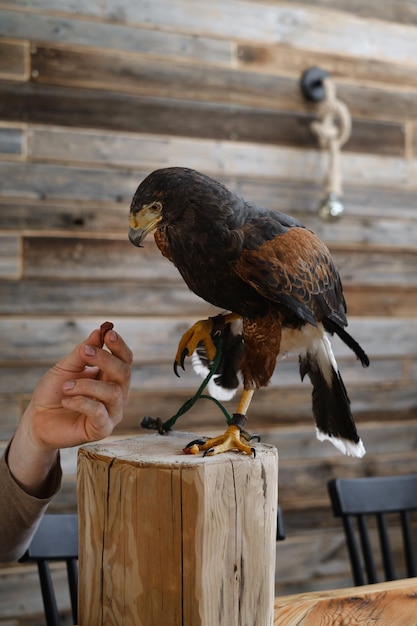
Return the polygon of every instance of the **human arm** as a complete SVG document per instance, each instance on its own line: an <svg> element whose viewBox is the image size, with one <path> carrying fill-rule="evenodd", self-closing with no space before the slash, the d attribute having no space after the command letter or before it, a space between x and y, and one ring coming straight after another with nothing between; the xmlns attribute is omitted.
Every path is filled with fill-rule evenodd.
<svg viewBox="0 0 417 626"><path fill-rule="evenodd" d="M30 402L22 417L13 439L0 465L0 481L5 476L6 483L0 487L0 499L2 506L0 513L0 560L16 558L16 551L23 552L19 543L19 533L26 534L28 525L34 529L48 502L60 487L59 449L101 439L111 434L114 427L123 418L123 411L128 399L132 353L119 334L112 330L106 333L104 340L108 350L102 349L102 339L98 328L83 342L51 368L38 382ZM28 503L27 517L24 511L24 501ZM23 550L29 541L25 537Z"/></svg>

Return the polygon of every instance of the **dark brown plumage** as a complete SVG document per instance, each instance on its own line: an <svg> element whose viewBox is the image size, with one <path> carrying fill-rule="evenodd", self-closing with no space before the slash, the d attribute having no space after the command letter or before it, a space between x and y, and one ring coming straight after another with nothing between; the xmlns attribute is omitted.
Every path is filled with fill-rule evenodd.
<svg viewBox="0 0 417 626"><path fill-rule="evenodd" d="M155 240L163 255L175 264L189 288L205 300L236 315L224 319L235 326L234 334L243 338L243 355L234 366L242 372L244 390L250 391L267 385L274 371L277 359L289 352L299 353L301 377L308 375L313 383L313 409L319 439L328 438L345 453L361 457L365 450L357 434L350 408L350 403L325 332L336 333L353 350L365 367L370 362L360 346L346 331L346 305L338 272L327 248L317 236L292 217L262 208L239 197L217 181L193 170L184 168L167 168L153 172L139 186L132 200L129 235L131 241L139 247L148 232L155 231ZM242 405L247 408L250 397Z"/></svg>

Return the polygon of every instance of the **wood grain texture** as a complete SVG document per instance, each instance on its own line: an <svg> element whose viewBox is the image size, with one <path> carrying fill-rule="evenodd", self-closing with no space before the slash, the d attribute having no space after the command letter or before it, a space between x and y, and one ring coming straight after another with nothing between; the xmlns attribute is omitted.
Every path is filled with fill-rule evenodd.
<svg viewBox="0 0 417 626"><path fill-rule="evenodd" d="M266 626L273 623L274 574L275 568L274 555L277 490L277 454L274 448L260 445L256 459L228 453L211 459L180 454L190 435L184 434L166 437L156 435L82 448L79 455L80 547L80 588L79 625L109 623L144 624L169 622L174 625L201 626L261 623Z"/></svg>
<svg viewBox="0 0 417 626"><path fill-rule="evenodd" d="M324 181L328 165L328 157L318 149L306 150L282 146L261 145L246 142L224 141L220 142L204 139L173 138L168 142L161 137L153 135L140 135L82 131L76 129L35 127L28 132L28 153L33 160L50 160L53 154L57 160L71 163L98 164L109 162L116 166L134 168L148 172L159 167L180 165L207 172L214 176L224 176L233 174L240 177L253 176L260 178L276 178L303 181L309 180ZM414 178L417 162L400 158L346 153L341 158L344 184L394 186L404 185L413 188L417 185Z"/></svg>
<svg viewBox="0 0 417 626"><path fill-rule="evenodd" d="M17 127L16 128L10 127L0 128L0 154L4 159L4 156L13 157L22 157L24 152L25 138L24 133L22 129Z"/></svg>
<svg viewBox="0 0 417 626"><path fill-rule="evenodd" d="M417 583L416 579L410 579L343 590L295 596L290 596L284 599L277 599L275 603L275 613L274 626L324 626L339 623L348 623L349 625L366 626L376 619L379 624L388 626L393 623L403 626L408 626L412 624L415 618L416 610L416 597Z"/></svg>
<svg viewBox="0 0 417 626"><path fill-rule="evenodd" d="M178 272L159 252L153 242L148 242L139 252L126 240L121 239L61 237L28 237L23 238L24 263L23 268L23 278L57 278L61 276L71 280L80 277L107 280L162 280L166 283L178 283ZM366 248L344 249L340 246L331 245L330 250L339 269L344 285L354 284L358 285L415 286L417 282L415 270L417 257L416 251L404 250L395 250L395 257L389 264L389 273L386 266L387 254L384 250L374 250Z"/></svg>
<svg viewBox="0 0 417 626"><path fill-rule="evenodd" d="M198 36L173 32L162 32L145 28L139 28L129 24L117 23L108 23L92 20L82 20L60 15L52 15L32 13L29 20L26 12L7 10L0 10L0 36L16 37L36 42L52 42L58 44L67 44L90 48L106 49L129 52L142 52L148 54L153 54L159 57L181 57L195 63L231 63L231 47L229 42L211 37Z"/></svg>
<svg viewBox="0 0 417 626"><path fill-rule="evenodd" d="M130 94L208 101L265 108L303 111L312 109L302 98L299 87L299 76L278 75L247 70L243 72L235 69L208 66L203 73L195 66L146 58L139 55L135 58L128 56L112 57L110 53L100 53L38 46L32 55L32 79L37 83L108 90L109 84L117 85L118 90ZM358 86L353 82L338 84L338 95L348 106L353 116L389 121L394 123L400 118L415 120L416 101L417 96L412 85L407 92L399 87L389 91L373 83ZM304 68L311 66L306 54Z"/></svg>
<svg viewBox="0 0 417 626"><path fill-rule="evenodd" d="M303 147L316 147L317 141L310 128L314 115L295 111L288 112L265 109L261 111L254 107L223 103L192 102L176 99L154 98L150 96L121 95L108 91L102 93L89 89L78 89L39 84L29 83L18 88L12 84L3 86L0 104L0 117L6 120L90 128L96 128L167 135L246 141L263 144L278 144ZM400 156L405 154L405 135L403 125L392 122L384 123L370 120L354 119L351 137L345 147L346 151L372 153Z"/></svg>
<svg viewBox="0 0 417 626"><path fill-rule="evenodd" d="M202 1L190 3L178 0L174 4L166 0L157 0L147 5L139 5L132 0L124 3L122 11L111 4L103 5L97 0L87 7L79 0L75 0L71 6L70 12L107 19L121 18L125 21L140 25L151 23L156 27L195 33L199 35L209 34L220 38L243 39L273 44L291 41L295 48L318 50L333 54L342 48L358 58L370 56L406 62L416 47L413 28L397 23L366 19L347 13L342 16L336 11L329 10L325 11L307 4L292 6L253 2L236 2L216 3L214 11ZM51 0L36 0L35 6L47 10L55 7ZM30 3L26 0L17 0L16 4L27 7ZM60 11L69 12L65 4ZM373 36L369 39L370 28Z"/></svg>
<svg viewBox="0 0 417 626"><path fill-rule="evenodd" d="M3 279L17 279L20 275L21 271L20 256L20 247L21 241L19 236L12 234L7 234L1 235L0 233L0 277Z"/></svg>
<svg viewBox="0 0 417 626"><path fill-rule="evenodd" d="M28 79L29 73L29 46L27 42L15 42L12 40L0 40L0 80L24 81ZM12 35L10 32L9 34L10 38Z"/></svg>
<svg viewBox="0 0 417 626"><path fill-rule="evenodd" d="M25 317L0 319L0 326L3 340L0 346L0 361L30 364L40 362L53 363L75 343L79 342L95 328L99 328L103 320L99 318L87 317L75 320L71 318L64 319L60 316L37 317L33 315L30 320ZM384 359L417 358L417 320L413 318L372 318L360 317L351 319L348 329L361 345L365 348L371 359L375 359L375 374L369 369L362 368L352 352L337 336L330 338L336 358L346 362L346 367L353 370L357 368L359 372L358 378L369 375L368 381L377 376L379 362L383 373ZM146 310L138 311L138 315L130 317L120 315L111 319L120 334L128 338L134 354L135 363L171 363L175 355L178 342L185 331L196 321L193 316L150 316ZM283 372L293 369L298 377L298 354L293 354L277 363L277 370ZM279 380L280 376L278 373L271 381ZM209 313L214 313L215 309L211 307Z"/></svg>
<svg viewBox="0 0 417 626"><path fill-rule="evenodd" d="M333 54L317 51L309 51L308 58L310 67L317 66L323 68L337 81L352 83L361 82L375 86L377 89L388 82L393 88L404 87L415 89L417 85L415 69L413 65L382 61L374 58L367 58L358 63L358 59L354 56L337 51ZM295 50L291 47L283 45L273 46L258 46L242 44L237 47L236 53L238 64L245 68L252 70L256 68L260 71L279 75L285 72L300 76L306 68L306 50Z"/></svg>

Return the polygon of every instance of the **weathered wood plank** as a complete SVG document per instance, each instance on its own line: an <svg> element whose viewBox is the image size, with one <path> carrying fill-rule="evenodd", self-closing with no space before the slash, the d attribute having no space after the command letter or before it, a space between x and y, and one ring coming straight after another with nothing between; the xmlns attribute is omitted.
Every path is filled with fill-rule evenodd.
<svg viewBox="0 0 417 626"><path fill-rule="evenodd" d="M1 395L0 394L0 399L2 410L0 425L0 439L7 440L11 438L18 423L21 413L21 402L19 396L12 393L6 393Z"/></svg>
<svg viewBox="0 0 417 626"><path fill-rule="evenodd" d="M291 176L287 175L285 180L278 180L279 170L273 179L261 178L257 179L253 175L243 178L237 178L233 185L240 195L270 209L275 209L291 214L298 214L301 221L307 221L306 214L315 219L318 205L323 197L322 180L318 177L310 181L291 181ZM344 177L344 201L346 212L345 217L354 216L363 222L366 229L366 222L363 218L372 218L368 224L372 227L373 220L392 217L400 222L404 219L414 221L416 217L415 207L416 203L415 191L405 188L404 184L394 185L390 188L385 188L379 185L357 186L356 180L347 181L345 175L345 166L343 166L342 173ZM332 231L338 230L338 226L334 222Z"/></svg>
<svg viewBox="0 0 417 626"><path fill-rule="evenodd" d="M289 147L260 145L230 141L219 142L205 139L172 138L167 142L166 138L150 135L120 134L61 128L31 127L28 133L28 154L33 160L54 159L71 162L103 164L109 162L119 166L132 167L142 170L177 165L188 167L214 174L268 177L297 180L324 181L328 167L328 157L317 150L303 150ZM345 153L340 159L344 182L353 184L379 184L383 186L395 186L406 185L414 188L416 184L414 178L416 162L399 158Z"/></svg>
<svg viewBox="0 0 417 626"><path fill-rule="evenodd" d="M338 84L338 81L354 83L359 82L378 85L389 84L394 87L407 87L413 89L417 88L417 82L415 69L412 65L396 62L385 62L366 55L359 64L357 58L346 53L346 49L342 48L333 54L319 51L309 51L307 56L307 51L284 45L272 46L259 46L243 43L236 46L236 59L238 66L244 69L255 70L280 75L287 73L301 76L307 67L318 66L327 71Z"/></svg>
<svg viewBox="0 0 417 626"><path fill-rule="evenodd" d="M234 38L274 44L290 41L295 48L324 51L329 54L338 52L342 49L359 58L369 56L394 61L405 62L417 56L414 29L408 25L365 19L346 13L342 15L336 11L326 10L305 5L278 5L241 2L218 2L212 7L203 2L188 2L178 0L174 3L155 0L151 4L140 5L132 0L123 3L123 9L112 4L103 5L96 0L87 6L79 0L71 4L71 11L81 15L123 20L135 24L151 24L155 27L223 38ZM17 0L16 4L55 11L59 8L53 0L37 0L31 3L26 0ZM62 4L61 11L68 12L67 4Z"/></svg>
<svg viewBox="0 0 417 626"><path fill-rule="evenodd" d="M397 288L393 285L387 288L380 286L360 286L345 284L345 295L348 306L348 314L355 316L365 314L369 316L411 316L416 315L417 297L417 291L406 286L403 289Z"/></svg>
<svg viewBox="0 0 417 626"><path fill-rule="evenodd" d="M416 154L417 156L417 124L413 123L410 128L410 140L409 144L410 156L414 158Z"/></svg>
<svg viewBox="0 0 417 626"><path fill-rule="evenodd" d="M238 141L308 147L317 147L317 140L309 127L314 115L293 112L277 111L209 102L188 101L135 96L129 94L121 95L109 92L102 93L92 90L61 87L30 83L19 87L4 82L1 86L0 117L5 120L128 131L214 139L229 139ZM400 156L404 154L404 129L401 123L385 123L354 119L351 138L343 149L348 151L374 153Z"/></svg>
<svg viewBox="0 0 417 626"><path fill-rule="evenodd" d="M33 78L34 82L108 90L109 84L116 86L119 91L133 94L169 98L186 99L252 106L274 110L314 111L314 107L307 104L300 94L299 77L289 77L251 71L241 71L236 69L208 66L203 73L198 67L137 56L115 57L104 52L98 53L43 47L39 46L32 56ZM416 119L417 97L415 90L389 90L379 87L340 82L338 92L340 99L346 103L354 117L391 121L398 124L399 119ZM306 54L306 66L311 65Z"/></svg>
<svg viewBox="0 0 417 626"><path fill-rule="evenodd" d="M178 276L176 268L165 259L160 253L156 255L154 242L150 242L149 246L140 251L145 254L138 254L138 250L133 247L127 239L105 238L96 239L69 237L25 237L23 243L23 252L24 260L23 277L28 278L92 278L107 281L122 279L141 279L154 281L177 282ZM140 307L140 293L137 300Z"/></svg>
<svg viewBox="0 0 417 626"><path fill-rule="evenodd" d="M262 442L277 447L279 451L280 465L298 459L311 459L312 464L320 460L343 459L333 446L324 445L315 438L313 423L296 426L281 426L277 417L274 424L265 428L260 419L256 423L257 429L260 433ZM361 435L366 443L368 456L391 454L412 454L415 449L414 445L417 428L415 421L408 420L392 422L366 422L360 426ZM314 508L306 510L307 519L299 518L300 505L294 509L286 506L286 527L294 534L298 531L305 531L328 527L333 527L342 530L340 520L336 519L327 520L322 518L322 513ZM77 463L78 447L61 449L61 464L65 481L74 481L77 474ZM131 429L130 434L125 434L119 427L106 441L119 441L132 436L148 436L156 433L139 428L137 424L135 428ZM200 407L200 426L195 418L194 425L197 434L203 433L207 428L204 418L204 413ZM190 420L184 427L182 416L173 430L180 432L187 432L191 424ZM222 415L215 426L220 429L226 424ZM323 509L330 509L330 500L320 505ZM0 455L4 451L6 444L0 444ZM171 435L164 435L168 440Z"/></svg>
<svg viewBox="0 0 417 626"><path fill-rule="evenodd" d="M126 234L127 211L126 204L101 201L82 202L57 202L44 199L40 201L24 199L0 197L0 230L17 231L23 230L50 232L56 233L56 231L80 233L88 232L93 233L97 232Z"/></svg>
<svg viewBox="0 0 417 626"><path fill-rule="evenodd" d="M416 268L417 255L411 252L407 252L403 255L397 255L392 248L392 254L388 259L387 257L390 253L388 249L385 251L368 251L364 248L357 250L343 251L332 246L330 246L333 256L342 276L342 280L344 284L355 283L363 285L383 285L392 284L408 286L411 288L417 284L417 276L413 267ZM384 268L383 264L390 259L390 264Z"/></svg>
<svg viewBox="0 0 417 626"><path fill-rule="evenodd" d="M138 307L151 315L166 315L181 316L185 313L197 319L213 314L216 309L193 294L178 276L178 283L161 281L156 284L152 281L148 282L135 279L131 281L119 280L112 282L94 281L90 280L30 279L10 280L0 282L0 315L20 315L26 312L31 315L47 314L52 315L60 315L64 309L66 315L93 315L99 317L103 315L103 303L105 302L107 316L118 316L122 310L125 315L132 316L138 315ZM370 317L390 316L395 317L417 317L417 291L408 287L384 286L359 286L345 283L344 290L347 303L349 316L359 316L364 314Z"/></svg>
<svg viewBox="0 0 417 626"><path fill-rule="evenodd" d="M165 419L175 414L185 401L192 397L201 381L188 369L181 382L174 378L171 365L156 368L149 365L135 367L131 393L131 400L127 407L122 424L117 428L117 432L124 433L136 432L143 417L147 414ZM264 432L279 426L305 426L310 431L313 426L311 394L312 389L308 381L302 384L296 377L296 368L292 367L288 371L297 381L291 386L288 378L279 370L281 384L273 385L256 394L251 404L248 427L253 432L260 430ZM360 427L368 422L372 423L376 421L380 424L405 420L413 421L416 417L416 405L415 378L405 382L385 379L365 385L348 381L348 389L352 402L352 410ZM197 403L182 417L178 427L181 430L197 431L207 435L209 429L216 429L219 433L224 425L224 416L213 403L207 401ZM25 389L21 389L20 404L25 407L39 375L45 371L32 365L27 368L12 369L12 375L23 374ZM233 412L240 392L227 406L229 412ZM154 393L155 381L159 385L158 394ZM7 419L14 420L14 412ZM165 378L159 375L165 371ZM5 375L10 370L4 369ZM395 362L391 368L395 368Z"/></svg>
<svg viewBox="0 0 417 626"><path fill-rule="evenodd" d="M391 397L383 394L379 397L372 399L371 395L376 389L383 392L385 387L402 388L404 397L402 402L405 407L415 404L415 393L408 392L411 385L410 381L404 380L400 361L394 359L374 362L372 368L366 371L366 376L357 363L351 366L340 358L339 365L351 399L354 412L369 410L387 412L382 403L382 398ZM171 352L164 362L152 363L141 361L141 351L134 354L138 362L132 369L132 391L161 391L161 389L179 391L193 395L202 381L193 371L188 362L186 371L177 379L173 372L173 363L176 351L176 345L175 350ZM312 388L308 380L301 384L297 362L286 361L278 364L270 384L270 389L282 390L277 395L279 410L283 417L311 413L311 394ZM47 360L38 350L38 357L33 362L23 359L19 365L3 363L0 384L0 393L31 393L38 379L54 361ZM265 402L264 409L271 413L272 401L265 396L265 392L261 391L256 395L256 402L251 409L252 414L256 415L258 403ZM287 394L297 408L292 407L290 402L282 400L279 394ZM46 345L44 349L49 353L53 352L53 347ZM236 399L230 403L231 410L235 409ZM135 343L130 336L125 336L128 343ZM65 352L57 350L61 357ZM172 343L176 344L175 338L171 338ZM272 406L272 414L277 413ZM414 378L411 384L415 384Z"/></svg>
<svg viewBox="0 0 417 626"><path fill-rule="evenodd" d="M326 446L315 440L314 425L311 408L311 386L307 380L304 384L275 386L264 389L255 395L251 405L247 427L252 432L266 432L276 427L293 426L299 424L304 424L310 434L309 439L319 457L318 449L324 448L328 450L328 456L334 456L333 446ZM416 420L416 402L415 381L406 384L389 381L383 383L365 385L358 382L354 385L347 381L348 392L352 402L352 410L361 433L369 418L374 429L376 422L381 423L405 419ZM145 414L165 420L176 414L185 401L194 395L197 387L195 377L189 376L189 389L179 389L178 383L173 380L172 372L167 372L165 380L160 382L160 387L157 394L143 385L137 385L135 381L131 400L125 413L124 419L117 432L125 433L136 432ZM213 403L206 400L198 403L178 421L176 429L182 430L197 431L204 435L217 435L224 426L224 416ZM226 404L228 411L233 413L236 406L236 399ZM275 440L280 448L279 434ZM295 367L292 371L295 377ZM368 441L364 432L363 437Z"/></svg>
<svg viewBox="0 0 417 626"><path fill-rule="evenodd" d="M104 51L99 53L38 46L31 57L33 81L43 83L108 90L110 84L119 91L139 95L149 95L166 98L189 99L200 101L213 101L264 107L272 109L283 108L290 111L295 106L300 110L306 108L300 96L298 83L293 79L248 72L243 72L234 69L208 66L203 71L197 66L169 62L138 55L115 56Z"/></svg>
<svg viewBox="0 0 417 626"><path fill-rule="evenodd" d="M10 196L15 197L17 189L21 198L89 200L103 199L112 202L125 202L128 207L140 179L146 174L120 168L119 169L106 167L98 168L69 167L64 165L9 162L0 162L0 174L2 181L2 193L5 197Z"/></svg>
<svg viewBox="0 0 417 626"><path fill-rule="evenodd" d="M367 394L375 393L375 389L390 385L394 388L402 388L403 393L402 406L406 409L415 404L415 394L408 392L411 385L410 381L402 380L403 374L400 364L392 360L383 362L375 361L372 368L366 371L366 379L358 364L351 368L339 358L340 368L352 402L352 411L357 412L371 410L375 412L383 410L382 399L377 398L367 401ZM178 380L173 371L174 352L167 362L161 363L139 363L132 368L132 390L159 391L163 389L183 392L193 396L202 381L193 371L190 364ZM290 361L278 364L270 384L270 389L280 389L296 405L292 408L286 397L281 403L279 392L277 396L279 410L284 419L290 415L311 414L311 387L309 381L300 382L297 363ZM52 363L38 358L37 362L19 366L5 365L1 369L0 393L31 393L38 379ZM251 410L253 416L258 414L258 400L262 404L267 398L263 392L259 392ZM265 405L269 416L276 414L276 409L269 403ZM233 400L229 407L232 413L236 406L237 401ZM285 407L289 407L289 412L286 416ZM415 378L411 381L415 386ZM161 411L165 412L165 408L161 407ZM381 398L386 397L381 393Z"/></svg>
<svg viewBox="0 0 417 626"><path fill-rule="evenodd" d="M20 236L12 234L0 234L0 277L4 279L16 279L20 277L21 273L21 263L20 252L21 240Z"/></svg>
<svg viewBox="0 0 417 626"><path fill-rule="evenodd" d="M28 80L29 74L29 46L27 42L18 42L3 40L0 43L0 79L3 80L24 81ZM13 37L10 33L8 36ZM0 18L0 25L1 23L1 16Z"/></svg>
<svg viewBox="0 0 417 626"><path fill-rule="evenodd" d="M40 318L8 318L0 320L1 335L5 337L0 346L0 362L5 363L11 362L28 364L32 362L39 363L53 363L80 341L84 339L93 329L99 327L100 321L93 319L69 319L65 320L61 317L44 319ZM160 362L173 362L179 339L193 322L193 318L188 317L177 319L173 317L159 318L151 317L140 318L138 312L138 317L133 319L123 318L113 319L116 328L128 341L136 357L138 363L150 362L154 364Z"/></svg>
<svg viewBox="0 0 417 626"><path fill-rule="evenodd" d="M306 461L298 460L288 460L280 469L280 502L285 510L286 506L293 507L297 500L303 499L303 508L320 504L324 507L329 501L327 486L328 480L338 477L383 476L413 473L415 469L415 454L401 452L400 454L370 455L366 454L362 459L354 459L340 455L334 457L330 460L310 459Z"/></svg>
<svg viewBox="0 0 417 626"><path fill-rule="evenodd" d="M123 203L128 207L139 182L156 167L179 164L192 166L220 180L247 198L269 208L281 210L288 213L315 212L322 196L319 186L323 180L324 166L315 151L299 151L290 148L254 147L242 150L240 142L220 142L217 147L221 155L220 161L216 161L214 149L209 142L198 143L194 147L200 155L198 162L190 157L190 153L181 160L172 152L172 162L151 161L151 155L144 170L137 165L135 171L126 168L74 166L46 163L0 162L3 198L16 197L16 189L21 199L75 200L85 202L104 200L108 202ZM401 213L402 217L415 219L415 193L411 187L416 184L417 177L411 178L414 174L410 165L401 160L357 156L350 161L348 155L343 155L344 184L347 210L358 216L369 215L395 215L395 210ZM157 145L147 137L146 142L141 144L152 152ZM406 178L404 167L410 171L409 189L404 188ZM182 145L185 154L186 141Z"/></svg>
<svg viewBox="0 0 417 626"><path fill-rule="evenodd" d="M68 237L34 237L26 236L23 241L23 278L64 278L71 279L80 278L100 280L130 280L134 279L150 281L178 282L178 273L174 266L163 257L151 239L140 252L130 244L128 240L103 237L99 239ZM341 274L343 284L376 285L391 285L409 287L417 285L416 263L417 253L411 250L391 249L396 255L388 258L386 251L362 248L348 249L331 245L330 249Z"/></svg>
<svg viewBox="0 0 417 626"><path fill-rule="evenodd" d="M9 158L14 157L21 158L24 156L25 148L25 134L23 129L18 127L0 127L0 154Z"/></svg>
<svg viewBox="0 0 417 626"><path fill-rule="evenodd" d="M7 120L105 129L219 139L293 145L316 145L316 141L309 128L310 117L265 109L261 112L254 108L223 103L178 100L137 96L126 94L122 95L107 91L103 93L88 89L77 89L30 83L19 88L12 84L1 83L0 117ZM354 122L354 144L358 149L369 136L368 150L381 153L386 150L384 142L376 133L372 134L373 122ZM399 125L381 125L381 136L391 145L392 155L400 149Z"/></svg>
<svg viewBox="0 0 417 626"><path fill-rule="evenodd" d="M156 284L151 278L149 283L137 280L128 281L122 280L113 281L69 280L63 281L59 279L38 280L34 279L2 281L0 285L0 314L18 316L24 313L35 315L44 314L61 315L63 310L68 315L93 315L102 318L104 303L106 316L119 316L121 311L126 315L135 316L144 311L151 315L193 316L196 320L215 313L216 309L196 296L184 285L180 283L160 281ZM407 314L411 314L410 308Z"/></svg>
<svg viewBox="0 0 417 626"><path fill-rule="evenodd" d="M346 210L342 223L325 223L316 215L316 209L321 197L318 187L305 182L301 185L283 181L261 181L238 179L233 180L220 177L231 188L248 199L268 208L282 211L293 215L322 238L328 245L347 244L361 244L380 246L396 246L415 249L417 242L417 218L415 210L415 193L407 191L346 189L344 201ZM29 229L33 231L42 230L45 234L49 231L100 232L125 236L128 201L116 203L101 201L60 202L45 199L41 201L0 197L0 228L6 230Z"/></svg>
<svg viewBox="0 0 417 626"><path fill-rule="evenodd" d="M146 414L165 420L176 414L185 401L194 395L200 380L188 369L180 381L173 375L172 366L156 367L146 366L142 368L134 368L130 402L125 410L123 422L116 428L116 433L141 433L140 423ZM274 428L301 426L305 427L311 446L316 451L309 456L335 456L334 446L320 444L315 438L311 404L311 387L308 381L291 386L285 378L281 377L283 384L269 387L256 394L251 405L247 427L253 432L259 431L280 447L279 429L274 435ZM415 380L407 383L388 380L379 383L366 385L347 383L353 411L359 429L368 447L368 431L361 431L367 424L376 422L382 434L385 425L406 420L411 424L416 418L416 401ZM194 431L207 435L221 434L226 420L218 408L209 400L201 400L182 416L175 428L179 430ZM5 396L16 389L16 394L11 398L21 398L21 404L25 407L37 381L45 369L33 366L1 369L5 380L4 391ZM11 403L4 406L11 409L3 418L13 424L16 416L15 406ZM236 399L225 404L230 413L236 408ZM394 436L392 444L394 450L398 449ZM297 372L294 366L290 373L295 377ZM370 445L374 445L375 436L370 438ZM20 376L16 382L13 377ZM162 379L161 372L166 374ZM284 430L284 443L286 435Z"/></svg>
<svg viewBox="0 0 417 626"><path fill-rule="evenodd" d="M307 4L310 6L322 7L322 8L352 13L357 16L365 18L377 19L408 24L417 24L417 8L413 0L404 0L400 3L395 0L386 0L382 3L377 0L312 0ZM257 0L251 0L256 2Z"/></svg>
<svg viewBox="0 0 417 626"><path fill-rule="evenodd" d="M35 317L0 318L1 334L3 338L0 348L0 362L19 362L52 363L76 343L81 340L103 321L91 318ZM336 357L346 360L345 369L351 376L351 370L358 368L360 376L366 378L370 382L378 369L382 372L384 368L383 359L417 358L417 320L413 318L350 318L348 330L375 361L372 368L363 370L351 351L338 337L334 336L331 340ZM111 319L121 334L128 339L138 363L171 362L176 352L178 342L183 333L194 323L195 319L188 314L180 317L169 315L162 317L150 316L147 310L143 309L134 317L118 317ZM283 371L293 368L299 355L295 355L292 360L288 358L278 363L278 368Z"/></svg>
<svg viewBox="0 0 417 626"><path fill-rule="evenodd" d="M128 52L139 52L164 57L176 57L188 59L191 63L198 63L231 64L231 47L230 42L216 38L199 36L191 34L152 30L115 22L102 22L86 19L73 19L62 16L32 13L29 20L26 12L7 10L0 10L0 36L28 39L34 44L38 42L47 42L92 48L109 49Z"/></svg>
<svg viewBox="0 0 417 626"><path fill-rule="evenodd" d="M208 66L203 73L198 67L137 56L114 57L104 52L98 53L43 47L39 46L32 56L33 78L34 82L108 90L109 83L120 91L132 94L171 98L222 102L266 108L272 110L281 109L313 112L314 108L302 98L299 87L299 78L281 76L253 71L242 71L231 68L215 68ZM415 119L417 95L414 91L392 90L369 86L341 83L338 87L339 96L348 106L353 116L390 120L397 123L399 118ZM310 66L307 55L306 66Z"/></svg>

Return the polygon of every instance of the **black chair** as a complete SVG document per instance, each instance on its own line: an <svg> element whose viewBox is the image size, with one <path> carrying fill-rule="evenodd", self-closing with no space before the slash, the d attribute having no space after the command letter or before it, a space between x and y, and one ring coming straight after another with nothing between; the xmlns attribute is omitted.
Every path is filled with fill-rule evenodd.
<svg viewBox="0 0 417 626"><path fill-rule="evenodd" d="M278 504L277 513L277 525L276 540L279 541L285 540L286 536L285 533L285 529L283 515L281 507Z"/></svg>
<svg viewBox="0 0 417 626"><path fill-rule="evenodd" d="M340 479L331 480L328 484L328 490L335 516L342 518L354 582L357 586L378 582L376 559L376 551L373 547L379 538L380 558L385 580L417 576L416 554L414 546L411 512L417 510L417 474L401 476ZM397 575L392 550L387 516L392 514L399 518L404 554L403 575ZM372 516L376 519L377 532L373 533L368 522Z"/></svg>
<svg viewBox="0 0 417 626"><path fill-rule="evenodd" d="M27 551L19 561L24 562L35 562L38 568L42 595L47 626L61 626L49 564L52 561L65 561L66 563L72 612L73 624L77 624L78 562L78 515L44 515Z"/></svg>

